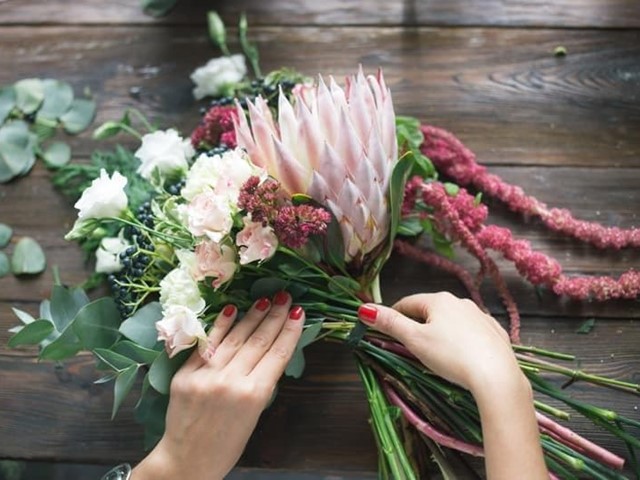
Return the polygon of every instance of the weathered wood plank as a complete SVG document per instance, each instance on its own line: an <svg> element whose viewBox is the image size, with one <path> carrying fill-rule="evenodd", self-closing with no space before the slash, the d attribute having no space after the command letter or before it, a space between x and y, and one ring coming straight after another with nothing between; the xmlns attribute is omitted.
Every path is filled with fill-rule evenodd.
<svg viewBox="0 0 640 480"><path fill-rule="evenodd" d="M253 25L417 25L535 27L558 27L627 28L640 26L640 12L634 0L610 0L604 3L593 0L533 0L514 2L502 0L483 1L481 6L472 0L434 0L424 1L408 0L393 2L383 0L355 1L328 0L323 2L311 1L290 2L286 0L272 0L268 2L252 0L201 2L197 0L180 0L174 11L166 19L158 20L143 14L138 1L118 2L100 2L96 0L86 0L73 6L73 13L69 14L69 4L61 0L24 0L19 1L5 1L0 7L0 24L116 24L139 23L203 24L206 10L217 10L229 24L235 23L242 12L246 12Z"/></svg>
<svg viewBox="0 0 640 480"><path fill-rule="evenodd" d="M604 32L537 30L462 29L296 28L255 28L255 38L262 48L264 68L270 69L289 64L310 74L321 72L341 77L362 65L370 72L382 66L394 95L397 113L412 115L456 132L478 155L482 162L494 164L613 166L640 166L640 89L640 31L610 31ZM138 107L167 126L176 125L186 132L197 124L198 108L191 98L190 71L216 54L200 28L79 27L51 27L36 29L19 27L0 29L3 54L0 60L0 85L27 76L52 76L72 81L78 88L89 86L100 104L98 122L119 117L126 106ZM88 134L73 141L77 154L86 154L95 147ZM567 58L555 58L550 52L560 41L570 50ZM137 99L128 95L131 86L140 88Z"/></svg>
<svg viewBox="0 0 640 480"><path fill-rule="evenodd" d="M0 355L0 410L4 413L0 426L0 439L20 438L24 441L3 442L2 455L8 457L47 460L51 459L101 463L117 460L136 460L143 456L141 431L130 415L133 397L114 421L110 422L111 385L96 386L92 382L100 376L92 368L93 362L89 356L78 357L60 369L49 363L38 364L31 358L5 352ZM322 343L308 349L308 366L303 378L296 381L286 380L274 405L266 411L244 457L243 465L266 468L364 470L375 470L375 450L367 422L367 406L350 353L341 345ZM573 322L560 318L551 329L547 319L527 318L522 339L537 346L570 351L580 356L582 368L620 378L638 378L640 360L637 345L640 323L626 320L610 320L599 324L590 335L575 335ZM638 396L578 385L569 390L578 398L613 408L628 416L637 417ZM609 437L576 418L576 429L624 454L621 445L612 445Z"/></svg>

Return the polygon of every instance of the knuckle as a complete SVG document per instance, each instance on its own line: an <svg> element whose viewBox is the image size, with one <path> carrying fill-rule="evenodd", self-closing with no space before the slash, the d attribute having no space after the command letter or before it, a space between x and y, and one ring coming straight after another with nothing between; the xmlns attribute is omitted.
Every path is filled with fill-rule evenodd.
<svg viewBox="0 0 640 480"><path fill-rule="evenodd" d="M249 341L250 345L256 347L260 349L266 349L269 345L269 341L267 337L263 334L259 333L255 333L249 338L248 343Z"/></svg>
<svg viewBox="0 0 640 480"><path fill-rule="evenodd" d="M232 333L227 336L224 340L224 344L225 343L230 347L235 350L236 350L242 346L243 342L242 338L232 332Z"/></svg>
<svg viewBox="0 0 640 480"><path fill-rule="evenodd" d="M290 357L292 353L291 349L283 345L274 345L271 350L271 354L276 358L282 360L286 360Z"/></svg>

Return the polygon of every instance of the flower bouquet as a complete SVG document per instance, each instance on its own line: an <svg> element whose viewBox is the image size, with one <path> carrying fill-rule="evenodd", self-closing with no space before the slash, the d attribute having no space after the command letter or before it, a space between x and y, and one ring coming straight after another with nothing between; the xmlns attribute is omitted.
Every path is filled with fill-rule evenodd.
<svg viewBox="0 0 640 480"><path fill-rule="evenodd" d="M126 112L121 120L106 123L95 132L99 139L125 131L139 138L141 146L133 153L121 148L110 154L96 153L91 165L69 165L59 171L53 181L68 193L81 192L77 201L78 219L67 236L95 254L97 278L106 280L112 295L91 302L82 289L54 285L51 298L42 303L38 319L17 311L25 326L17 328L10 345L41 344L40 358L59 361L88 349L105 375L99 382L114 381L113 416L140 376L144 377L135 416L144 424L150 446L162 433L172 376L194 348L209 356L206 332L225 304L233 303L241 313L256 300L285 289L306 312L306 327L286 373L297 378L304 370L303 348L318 340L339 342L352 349L370 406L373 432L380 452L380 478L408 479L425 478L427 450L446 477L455 452L481 457L483 453L479 412L469 392L427 371L398 341L367 330L358 320L357 309L364 302L382 302L379 273L393 250L457 275L474 301L485 309L478 285L487 276L498 288L510 317L513 349L537 396L535 403L545 458L552 478L621 478L625 460L560 425L575 410L628 445L633 469L640 441L631 432L640 422L573 398L548 378L553 375L637 394L640 386L583 372L565 364L573 356L520 345L518 309L488 249L499 251L532 283L549 287L558 294L584 299L636 298L640 290L640 276L631 270L618 279L566 277L556 261L532 250L527 242L513 238L509 230L485 224L488 207L462 187L469 186L505 201L513 210L540 217L550 228L602 247L640 246L639 230L609 229L573 219L568 212L551 209L478 166L472 154L449 133L396 114L382 72L367 77L361 69L341 86L332 77L313 80L286 68L261 76L255 47L246 40L246 23L240 22L240 43L257 76L249 79L243 55L215 59L193 74L197 97L215 96L198 125L187 140L174 130L156 130L137 112ZM476 279L450 259L452 244L457 242L478 258L481 268ZM210 19L211 35L227 54L224 27L214 14ZM150 133L140 134L132 124L135 117ZM439 173L457 183L439 182Z"/></svg>

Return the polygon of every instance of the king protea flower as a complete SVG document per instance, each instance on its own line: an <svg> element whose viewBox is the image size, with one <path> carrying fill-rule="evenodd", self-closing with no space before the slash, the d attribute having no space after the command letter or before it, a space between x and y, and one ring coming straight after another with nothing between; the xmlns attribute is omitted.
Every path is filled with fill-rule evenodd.
<svg viewBox="0 0 640 480"><path fill-rule="evenodd" d="M397 148L394 111L390 92L386 86L381 72L376 76L365 76L361 68L357 75L347 78L345 89L340 88L331 76L328 87L321 76L312 95L295 90L293 106L280 92L277 124L265 100L258 96L254 103L248 102L250 124L241 108L236 127L238 145L246 150L255 165L265 168L270 175L279 181L284 189L291 194L301 193L309 196L332 211L340 225L345 245L345 260L349 261L361 257L375 249L389 234L388 188L392 170L397 160Z"/></svg>

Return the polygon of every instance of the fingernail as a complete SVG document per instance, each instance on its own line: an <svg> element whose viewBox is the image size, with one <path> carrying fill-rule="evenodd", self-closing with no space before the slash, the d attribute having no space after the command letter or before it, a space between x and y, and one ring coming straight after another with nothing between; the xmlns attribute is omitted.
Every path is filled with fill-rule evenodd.
<svg viewBox="0 0 640 480"><path fill-rule="evenodd" d="M293 320L300 320L303 314L303 308L300 306L294 306L291 310L289 314L289 318Z"/></svg>
<svg viewBox="0 0 640 480"><path fill-rule="evenodd" d="M268 309L270 305L270 302L268 298L263 297L258 300L255 305L256 308L261 311L264 311Z"/></svg>
<svg viewBox="0 0 640 480"><path fill-rule="evenodd" d="M287 303L289 299L289 294L285 291L279 291L274 297L274 304L279 305L283 305Z"/></svg>
<svg viewBox="0 0 640 480"><path fill-rule="evenodd" d="M229 317L230 317L235 313L236 309L235 305L231 304L225 306L222 312L224 316Z"/></svg>
<svg viewBox="0 0 640 480"><path fill-rule="evenodd" d="M361 320L367 323L373 324L376 320L378 312L376 308L368 305L361 305L358 309L358 314Z"/></svg>

